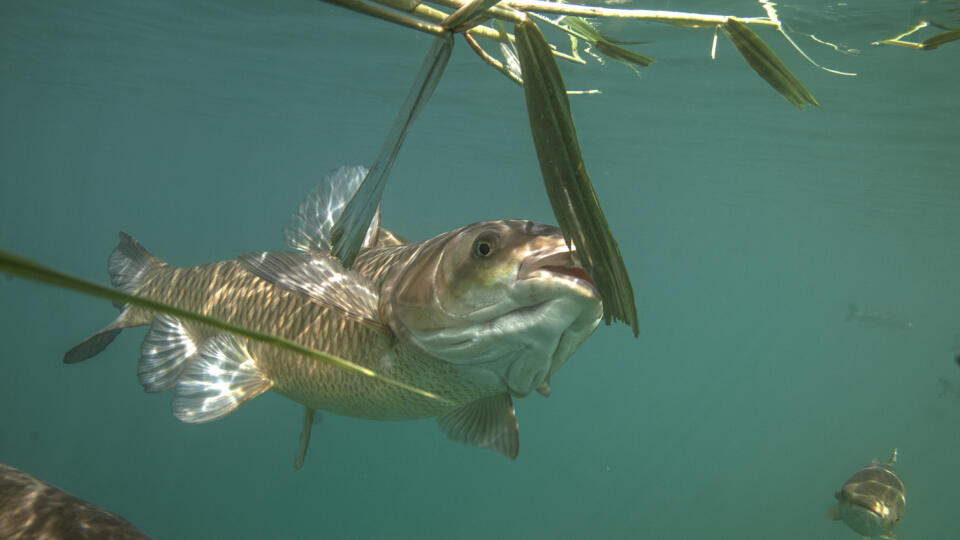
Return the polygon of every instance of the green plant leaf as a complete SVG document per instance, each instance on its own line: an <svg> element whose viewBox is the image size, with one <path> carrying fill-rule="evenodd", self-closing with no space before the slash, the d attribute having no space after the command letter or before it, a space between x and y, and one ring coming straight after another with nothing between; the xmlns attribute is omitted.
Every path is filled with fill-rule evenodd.
<svg viewBox="0 0 960 540"><path fill-rule="evenodd" d="M472 0L453 13L440 23L442 27L458 32L463 31L487 18L486 11L501 1L499 0Z"/></svg>
<svg viewBox="0 0 960 540"><path fill-rule="evenodd" d="M452 33L445 32L434 39L411 89L377 157L357 191L344 209L331 231L332 252L346 268L351 267L358 253L369 225L380 203L387 179L405 138L417 116L429 100L438 84L448 62L453 46Z"/></svg>
<svg viewBox="0 0 960 540"><path fill-rule="evenodd" d="M808 104L812 104L818 107L822 107L800 81L776 55L770 47L752 30L746 25L730 17L722 26L725 33L747 62L754 70L786 99L801 109Z"/></svg>
<svg viewBox="0 0 960 540"><path fill-rule="evenodd" d="M584 163L572 117L564 83L549 46L537 26L528 20L516 25L515 32L531 129L547 192L556 217L568 242L572 240L580 260L597 286L603 302L605 323L610 324L611 320L624 321L638 336L639 328L634 293L622 256L604 215Z"/></svg>
<svg viewBox="0 0 960 540"><path fill-rule="evenodd" d="M127 294L119 290L94 283L50 268L10 252L0 249L0 271L24 278L123 304L129 304L189 321L202 324L316 359L322 362L396 386L425 397L446 402L449 401L434 394L382 375L347 360L305 347L287 339L249 329L215 318L200 314L141 296Z"/></svg>
<svg viewBox="0 0 960 540"><path fill-rule="evenodd" d="M597 51L620 62L646 67L653 63L654 59L617 45L615 41L608 38L602 34L591 24L581 17L565 16L560 19L559 23L579 34L593 45Z"/></svg>
<svg viewBox="0 0 960 540"><path fill-rule="evenodd" d="M617 45L606 39L597 41L593 44L597 51L609 57L624 63L632 64L644 67L648 66L654 62L654 59Z"/></svg>
<svg viewBox="0 0 960 540"><path fill-rule="evenodd" d="M921 48L924 50L933 50L946 43L960 39L960 30L955 29L932 36L921 42Z"/></svg>

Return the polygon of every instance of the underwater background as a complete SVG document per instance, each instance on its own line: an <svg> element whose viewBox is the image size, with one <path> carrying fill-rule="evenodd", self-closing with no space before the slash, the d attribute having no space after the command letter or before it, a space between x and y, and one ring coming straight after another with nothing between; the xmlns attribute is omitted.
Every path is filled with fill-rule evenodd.
<svg viewBox="0 0 960 540"><path fill-rule="evenodd" d="M897 449L909 504L898 534L903 539L957 538L956 509L960 471L960 187L960 41L930 52L869 44L904 32L922 18L960 27L960 2L853 1L785 2L777 8L793 37L817 62L858 76L832 75L804 61L775 30L757 29L824 107L799 110L770 89L721 35L716 61L709 58L713 32L635 21L601 23L604 33L650 43L631 47L658 60L638 75L619 63L560 64L569 89L601 89L603 94L570 97L587 166L634 283L641 324L639 339L625 325L602 326L552 379L553 394L516 401L522 448L518 460L448 440L432 420L386 423L322 414L303 471L293 470L302 406L270 392L213 424L183 425L170 414L170 394L145 394L136 380L136 362L145 328L128 330L97 358L77 365L61 364L62 353L116 317L111 303L18 279L0 279L0 460L127 518L155 538L490 538L847 539L856 533L823 517L837 489L860 467ZM0 0L0 247L100 283L107 283L106 258L123 230L170 264L186 266L228 259L253 250L283 249L282 227L322 175L344 164L370 164L383 142L432 38L319 1L189 0ZM470 222L508 217L554 223L533 146L522 90L479 60L459 37L446 75L403 146L383 200L384 226L412 239L424 239ZM763 17L756 1L652 1L621 6ZM906 330L847 318L851 305L913 323ZM839 45L846 53L815 43L808 35Z"/></svg>

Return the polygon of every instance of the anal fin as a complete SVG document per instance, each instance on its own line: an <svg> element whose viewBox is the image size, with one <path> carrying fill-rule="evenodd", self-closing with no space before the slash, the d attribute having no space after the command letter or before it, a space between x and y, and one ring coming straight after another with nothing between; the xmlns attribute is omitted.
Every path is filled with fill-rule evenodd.
<svg viewBox="0 0 960 540"><path fill-rule="evenodd" d="M309 444L314 421L315 409L305 406L299 443L298 451L294 461L294 467L298 470L302 469Z"/></svg>
<svg viewBox="0 0 960 540"><path fill-rule="evenodd" d="M507 392L472 402L438 418L437 421L440 428L448 437L454 440L492 449L511 459L516 459L519 449L519 439L518 426L511 398Z"/></svg>
<svg viewBox="0 0 960 540"><path fill-rule="evenodd" d="M176 386L173 407L174 416L185 423L202 423L222 418L270 388L273 384L261 371L243 343L234 335L225 333L212 338L204 343L198 352L197 357L188 362Z"/></svg>

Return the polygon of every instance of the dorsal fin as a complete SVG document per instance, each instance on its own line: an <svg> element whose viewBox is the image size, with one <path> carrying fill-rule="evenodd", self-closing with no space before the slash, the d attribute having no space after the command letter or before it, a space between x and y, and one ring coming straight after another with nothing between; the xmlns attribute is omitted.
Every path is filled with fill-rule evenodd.
<svg viewBox="0 0 960 540"><path fill-rule="evenodd" d="M393 232L382 227L380 227L377 239L376 246L379 247L403 245L411 242L409 240Z"/></svg>
<svg viewBox="0 0 960 540"><path fill-rule="evenodd" d="M320 252L329 253L331 249L331 229L342 213L344 208L356 192L367 173L367 168L363 166L343 166L327 175L300 205L284 230L285 243L293 249L304 252ZM364 237L363 248L375 245L380 227L380 207L378 207Z"/></svg>
<svg viewBox="0 0 960 540"><path fill-rule="evenodd" d="M148 252L143 246L128 234L119 232L120 240L118 245L111 253L108 259L108 270L113 286L127 293L133 294L139 290L152 267L163 265L161 261Z"/></svg>

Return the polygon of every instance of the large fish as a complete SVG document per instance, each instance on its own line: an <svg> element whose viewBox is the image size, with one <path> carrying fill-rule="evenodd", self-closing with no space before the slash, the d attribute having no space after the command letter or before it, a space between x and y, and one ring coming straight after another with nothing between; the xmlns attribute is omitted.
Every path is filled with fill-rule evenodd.
<svg viewBox="0 0 960 540"><path fill-rule="evenodd" d="M113 323L66 353L64 362L78 362L98 354L126 327L151 325L140 350L139 380L148 393L174 389L173 412L183 422L198 423L219 419L269 389L304 405L306 413L297 466L301 465L315 408L349 416L388 420L437 417L440 428L452 439L490 448L514 459L519 449L518 429L511 397L524 397L536 389L547 395L550 378L596 328L603 314L597 291L558 228L517 219L473 223L422 242L410 243L380 227L379 211L372 221L361 253L349 271L330 255L329 234L334 221L367 172L363 167L343 167L334 173L302 204L286 230L287 244L300 251L246 253L235 260L182 269L166 265L124 233L107 266L115 288L281 337L355 363L443 398L430 398L266 344L126 304Z"/></svg>
<svg viewBox="0 0 960 540"><path fill-rule="evenodd" d="M893 467L898 453L895 449L887 463L882 463L875 459L852 476L835 495L838 502L827 513L828 518L843 521L853 530L866 538L874 538L897 539L892 530L899 525L905 510L905 487L899 475Z"/></svg>
<svg viewBox="0 0 960 540"><path fill-rule="evenodd" d="M148 536L122 517L39 480L13 467L0 463L0 538L7 540L150 540Z"/></svg>

